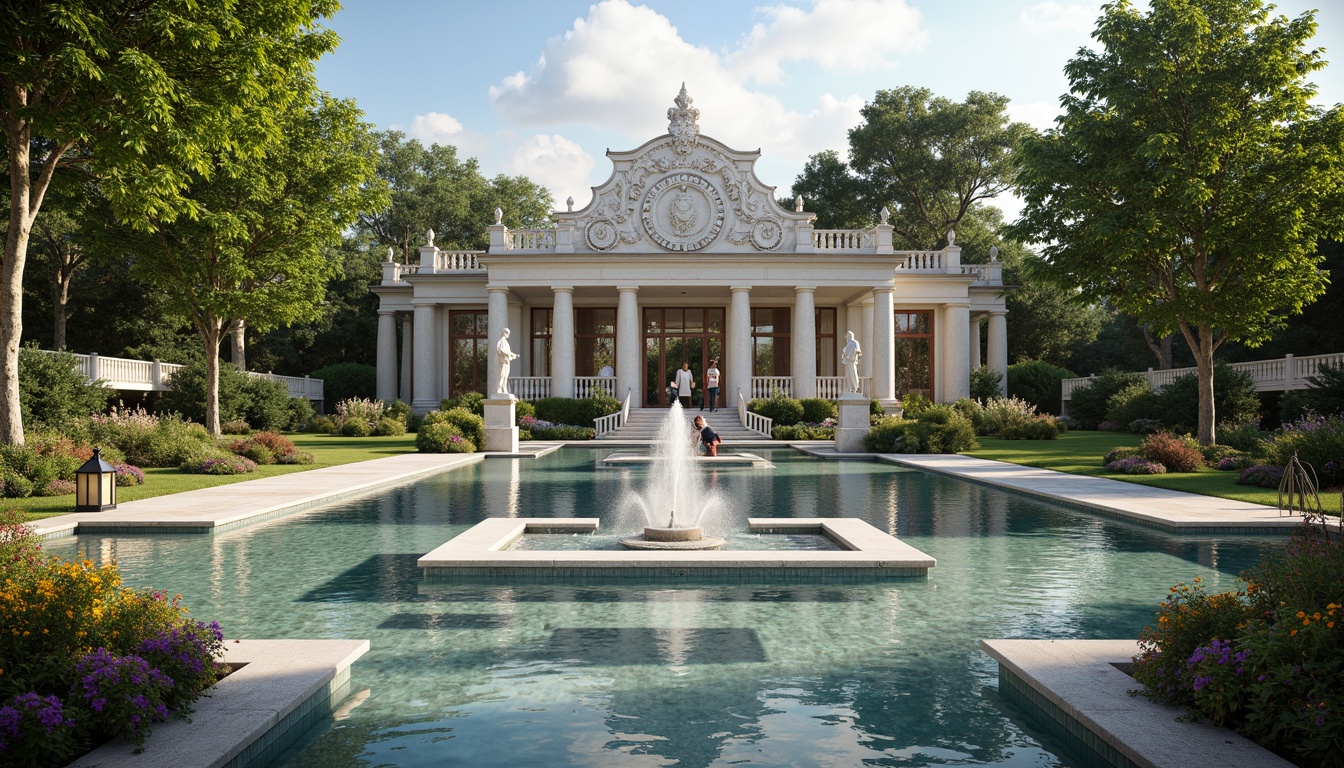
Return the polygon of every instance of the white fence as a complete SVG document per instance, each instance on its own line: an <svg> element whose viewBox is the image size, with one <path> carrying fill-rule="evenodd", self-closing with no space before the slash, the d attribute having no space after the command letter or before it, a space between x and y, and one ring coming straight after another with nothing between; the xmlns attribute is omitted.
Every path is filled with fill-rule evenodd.
<svg viewBox="0 0 1344 768"><path fill-rule="evenodd" d="M848 386L847 377L841 376L833 377L817 377L816 381L818 398L837 400L847 392ZM860 387L860 394L871 398L871 377L860 377L859 383Z"/></svg>
<svg viewBox="0 0 1344 768"><path fill-rule="evenodd" d="M629 415L631 396L631 392L627 391L621 410L615 413L600 417L595 420L595 434L599 436L618 429L626 423Z"/></svg>
<svg viewBox="0 0 1344 768"><path fill-rule="evenodd" d="M551 377L510 377L508 381L508 391L519 399L531 401L551 396Z"/></svg>
<svg viewBox="0 0 1344 768"><path fill-rule="evenodd" d="M76 360L78 369L89 381L102 380L105 385L113 389L129 391L169 391L171 375L181 369L183 365L102 356L97 354L80 354L70 353ZM286 383L290 396L316 400L324 400L324 380L307 377L295 377L249 372L251 376ZM50 350L39 350L48 354L60 354Z"/></svg>
<svg viewBox="0 0 1344 768"><path fill-rule="evenodd" d="M768 398L778 391L791 398L793 389L791 376L776 376L766 377L756 376L751 379L751 399Z"/></svg>
<svg viewBox="0 0 1344 768"><path fill-rule="evenodd" d="M1323 366L1344 366L1344 352L1304 357L1289 355L1279 359L1233 363L1228 367L1247 373L1255 385L1257 391L1286 391L1304 389L1309 386L1307 379L1315 374ZM1164 370L1149 369L1143 374L1154 389L1159 389L1183 375L1196 373L1197 369L1190 367ZM1062 401L1070 401L1073 391L1089 381L1089 377L1065 379L1061 382Z"/></svg>
<svg viewBox="0 0 1344 768"><path fill-rule="evenodd" d="M747 429L762 435L768 438L772 438L772 419L747 410L747 400L743 398L741 389L738 388L738 412L740 423Z"/></svg>
<svg viewBox="0 0 1344 768"><path fill-rule="evenodd" d="M586 398L596 394L605 394L614 398L616 394L616 377L575 377L575 398Z"/></svg>

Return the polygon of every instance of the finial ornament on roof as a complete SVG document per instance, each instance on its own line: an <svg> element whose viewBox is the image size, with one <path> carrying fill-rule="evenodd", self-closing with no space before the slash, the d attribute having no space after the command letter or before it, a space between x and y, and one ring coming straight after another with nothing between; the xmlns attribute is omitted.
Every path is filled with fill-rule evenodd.
<svg viewBox="0 0 1344 768"><path fill-rule="evenodd" d="M949 229L947 235L947 245L950 247L955 246L956 238L956 234L954 229Z"/></svg>
<svg viewBox="0 0 1344 768"><path fill-rule="evenodd" d="M794 202L795 212L803 212L804 208L804 202L802 196L797 195Z"/></svg>
<svg viewBox="0 0 1344 768"><path fill-rule="evenodd" d="M427 233L427 246L433 246L434 244L435 234L431 227Z"/></svg>
<svg viewBox="0 0 1344 768"><path fill-rule="evenodd" d="M888 207L884 205L879 213L880 225L886 225L889 223L890 213Z"/></svg>
<svg viewBox="0 0 1344 768"><path fill-rule="evenodd" d="M574 206L575 202L573 197L569 196L566 202L568 211L573 211Z"/></svg>
<svg viewBox="0 0 1344 768"><path fill-rule="evenodd" d="M991 246L990 251L990 258L991 262L997 262L999 258L999 250L997 246Z"/></svg>
<svg viewBox="0 0 1344 768"><path fill-rule="evenodd" d="M699 130L697 122L700 113L698 109L692 106L693 98L689 96L684 81L678 95L674 100L676 106L668 109L667 115L669 120L669 132L672 136L674 148L679 154L689 154L694 148L698 140Z"/></svg>
<svg viewBox="0 0 1344 768"><path fill-rule="evenodd" d="M497 207L494 211L494 225L502 225L502 220L503 212L501 208Z"/></svg>

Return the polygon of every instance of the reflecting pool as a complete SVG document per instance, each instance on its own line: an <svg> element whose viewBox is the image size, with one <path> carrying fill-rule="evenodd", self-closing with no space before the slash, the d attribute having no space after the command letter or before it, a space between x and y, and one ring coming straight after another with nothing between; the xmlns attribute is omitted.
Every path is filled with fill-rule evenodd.
<svg viewBox="0 0 1344 768"><path fill-rule="evenodd" d="M787 450L757 451L776 464L775 470L721 469L707 479L725 500L724 527L751 517L858 516L938 559L927 580L874 584L457 584L422 581L416 559L487 516L601 517L608 533L625 524L610 512L644 470L593 469L607 450L578 448L534 460L490 460L365 498L218 535L88 536L52 541L51 551L119 561L127 584L179 591L197 618L218 619L229 637L370 638L373 649L354 666L354 696L329 723L312 731L281 760L293 768L352 766L765 766L1078 765L997 698L997 668L975 645L984 637L1126 638L1136 636L1173 583L1202 576L1213 590L1232 589L1238 573L1278 546L1278 540L1246 537L1177 537L1008 493L879 463L820 461Z"/></svg>

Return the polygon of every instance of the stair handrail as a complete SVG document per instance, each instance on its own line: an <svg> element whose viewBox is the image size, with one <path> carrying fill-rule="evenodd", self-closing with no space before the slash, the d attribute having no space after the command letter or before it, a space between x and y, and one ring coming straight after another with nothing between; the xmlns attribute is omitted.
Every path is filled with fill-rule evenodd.
<svg viewBox="0 0 1344 768"><path fill-rule="evenodd" d="M632 390L628 389L621 410L615 413L606 415L595 419L595 435L602 435L624 426L628 418L629 413Z"/></svg>
<svg viewBox="0 0 1344 768"><path fill-rule="evenodd" d="M739 386L737 392L738 398L737 402L739 419L742 426L751 431L772 439L773 419L747 410L747 402Z"/></svg>

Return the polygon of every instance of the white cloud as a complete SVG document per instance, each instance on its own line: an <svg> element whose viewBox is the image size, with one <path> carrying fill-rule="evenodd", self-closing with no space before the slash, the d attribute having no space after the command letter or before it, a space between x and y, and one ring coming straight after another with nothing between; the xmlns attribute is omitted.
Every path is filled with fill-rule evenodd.
<svg viewBox="0 0 1344 768"><path fill-rule="evenodd" d="M410 135L423 143L431 144L452 145L463 135L464 128L461 122L450 115L438 112L430 112L425 114L415 116L409 131Z"/></svg>
<svg viewBox="0 0 1344 768"><path fill-rule="evenodd" d="M1044 130L1055 127L1054 120L1062 111L1057 101L1039 101L1035 102L1010 102L1006 110L1011 120L1019 122L1024 122L1039 130Z"/></svg>
<svg viewBox="0 0 1344 768"><path fill-rule="evenodd" d="M1071 37L1082 36L1085 40L1092 30L1100 11L1094 4L1063 4L1048 0L1023 9L1019 15L1018 25L1021 30L1031 35L1063 35Z"/></svg>
<svg viewBox="0 0 1344 768"><path fill-rule="evenodd" d="M738 50L728 57L728 65L745 79L750 78L760 83L776 83L784 79L784 62L812 62L828 70L866 71L892 66L898 54L921 49L928 40L928 33L922 26L921 12L903 0L816 0L810 12L787 4L757 8L757 12L769 18L768 23L758 23L742 41Z"/></svg>
<svg viewBox="0 0 1344 768"><path fill-rule="evenodd" d="M509 162L509 172L516 175L525 175L535 182L544 185L550 192L558 205L568 196L574 196L577 206L582 206L590 196L588 178L595 165L595 159L577 143L559 135L537 134L517 145Z"/></svg>

